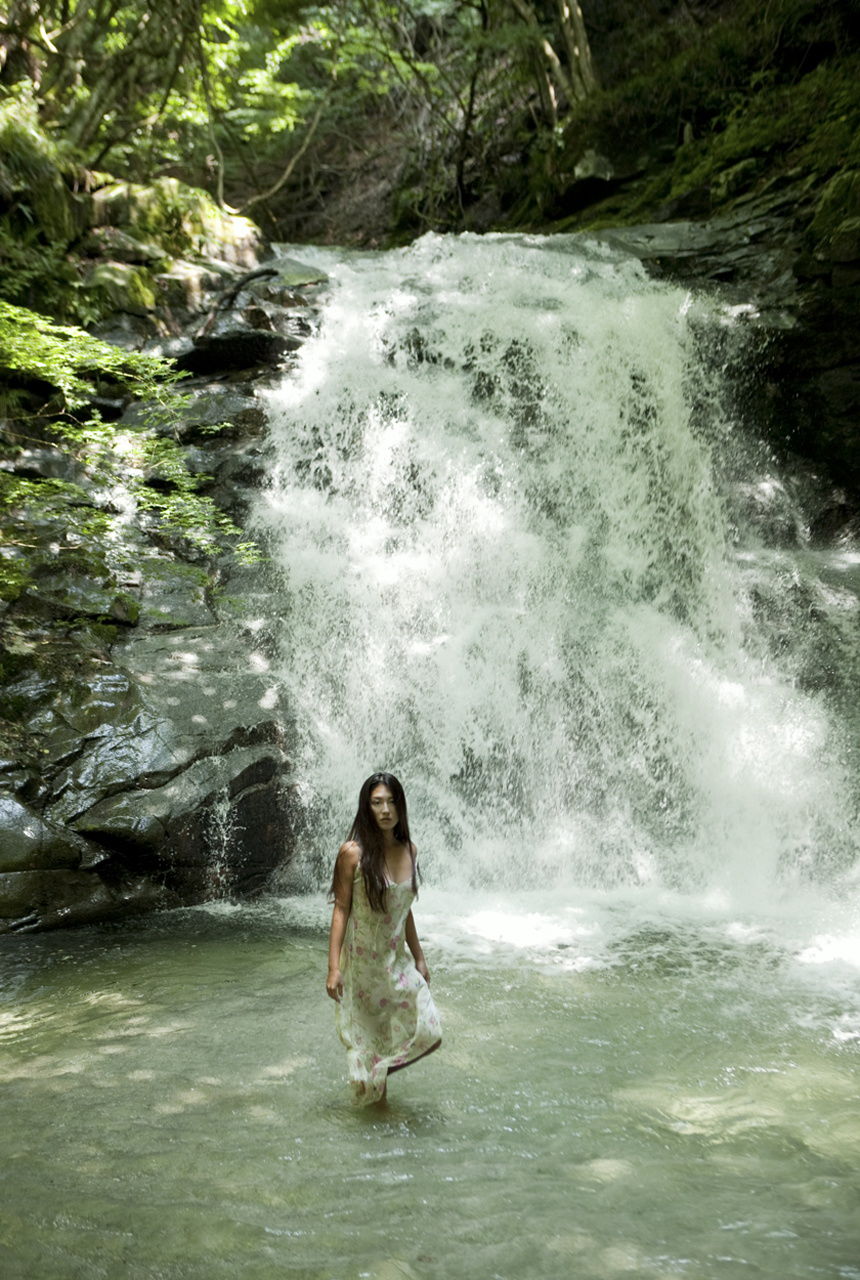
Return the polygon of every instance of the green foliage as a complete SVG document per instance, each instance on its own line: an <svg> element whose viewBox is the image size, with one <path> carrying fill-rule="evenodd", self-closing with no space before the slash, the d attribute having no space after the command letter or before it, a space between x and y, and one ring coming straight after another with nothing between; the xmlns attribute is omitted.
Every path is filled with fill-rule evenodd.
<svg viewBox="0 0 860 1280"><path fill-rule="evenodd" d="M74 180L76 173L62 146L47 135L39 122L37 105L30 85L17 85L0 103L0 255L3 296L13 301L25 302L34 295L45 309L73 313L80 319L87 319L78 308L80 282L73 264L67 259L68 244L78 232L72 199L64 178Z"/></svg>
<svg viewBox="0 0 860 1280"><path fill-rule="evenodd" d="M135 0L91 6L51 1L23 7L27 56L39 64L30 84L13 86L5 112L10 154L0 162L0 194L12 192L13 213L0 214L0 248L9 262L5 291L13 300L46 307L86 320L88 304L65 257L75 204L49 194L74 160L138 183L135 225L178 254L202 247L220 205L254 203L277 233L330 202L354 183L398 173L396 188L378 212L401 237L429 227L461 227L477 204L517 210L520 219L533 221L562 194L585 148L605 150L630 170L646 155L653 179L617 212L626 218L693 190L712 188L716 207L730 188L721 175L747 160L745 182L789 162L818 175L857 161L857 71L852 34L853 0L735 0L668 6L660 0L615 0L597 35L604 90L578 102L569 75L575 57L559 33L564 6L536 0L342 0L330 4L296 0ZM191 208L172 175L179 172L212 191L215 202ZM147 280L139 278L139 306L148 306ZM596 10L586 5L586 25L600 26ZM114 194L120 205L131 189L126 181Z"/></svg>
<svg viewBox="0 0 860 1280"><path fill-rule="evenodd" d="M714 122L713 135L680 148L674 169L673 194L712 182L719 172L749 157L764 163L778 159L784 167L798 166L818 176L860 161L860 60L853 59L834 67L824 63L794 84L777 83L773 74L755 76L748 95L736 99Z"/></svg>
<svg viewBox="0 0 860 1280"><path fill-rule="evenodd" d="M18 195L40 184L53 182L62 157L61 148L54 139L49 138L39 122L38 107L32 83L24 82L9 90L0 102L0 198L9 203Z"/></svg>
<svg viewBox="0 0 860 1280"><path fill-rule="evenodd" d="M140 527L155 539L178 538L190 555L210 557L228 551L242 563L254 563L259 551L203 491L209 477L190 474L181 448L171 436L181 419L185 399L177 387L178 376L167 361L115 348L74 327L58 324L28 310L0 301L0 374L18 395L17 422L6 431L13 455L29 444L54 446L75 479L35 479L0 470L0 599L17 600L46 569L113 579L130 569L123 531L133 511ZM106 423L91 404L98 391L131 395L144 406L135 425ZM21 410L30 399L29 417Z"/></svg>
<svg viewBox="0 0 860 1280"><path fill-rule="evenodd" d="M77 327L57 324L43 315L0 300L0 366L3 370L45 383L60 393L62 409L70 411L87 403L99 382L112 382L160 404L168 403L164 391L179 378L168 361L123 350L101 341Z"/></svg>
<svg viewBox="0 0 860 1280"><path fill-rule="evenodd" d="M648 179L560 226L600 225L649 219L656 206L692 197L696 213L715 212L741 189L786 172L818 184L843 166L857 167L860 154L860 63L849 35L851 3L845 0L822 6L809 0L774 0L764 7L751 0L723 4L711 24L686 30L683 40L677 24L653 24L637 35L634 21L620 65L623 78L572 114L566 126L566 173L583 150L583 141L635 166L640 156L648 156Z"/></svg>

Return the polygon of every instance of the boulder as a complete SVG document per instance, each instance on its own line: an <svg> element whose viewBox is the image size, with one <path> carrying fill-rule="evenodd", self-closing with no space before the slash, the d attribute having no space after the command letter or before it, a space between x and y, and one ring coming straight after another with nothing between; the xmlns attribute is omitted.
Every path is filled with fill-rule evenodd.
<svg viewBox="0 0 860 1280"><path fill-rule="evenodd" d="M291 771L283 749L277 691L258 635L229 622L170 629L139 632L114 645L112 660L78 661L74 677L26 671L5 692L28 710L30 735L42 764L38 778L14 769L6 775L18 793L3 794L0 815L0 932L68 925L146 909L199 901L216 894L256 892L291 853Z"/></svg>
<svg viewBox="0 0 860 1280"><path fill-rule="evenodd" d="M77 868L86 854L87 847L84 841L67 830L62 830L49 823L12 794L0 793L0 872L5 876L10 873ZM0 896L0 917L13 913L6 910L6 905Z"/></svg>
<svg viewBox="0 0 860 1280"><path fill-rule="evenodd" d="M152 872L156 866L162 883L183 902L196 901L212 895L213 876L217 871L220 891L245 893L260 888L273 870L271 851L288 843L288 817L280 788L287 761L276 747L263 745L233 749L222 756L200 759L162 787L135 793L127 792L104 799L75 821L74 829L119 858L126 872Z"/></svg>
<svg viewBox="0 0 860 1280"><path fill-rule="evenodd" d="M85 279L85 286L101 299L102 305L116 312L124 312L137 316L146 316L156 309L157 297L153 279L146 268L126 262L102 261L91 268Z"/></svg>
<svg viewBox="0 0 860 1280"><path fill-rule="evenodd" d="M59 871L47 870L0 874L0 933L26 932L86 923L115 918L173 904L167 891L147 877L125 878L113 885L88 871Z"/></svg>
<svg viewBox="0 0 860 1280"><path fill-rule="evenodd" d="M158 264L164 261L168 256L162 246L153 242L146 242L136 239L116 226L99 226L91 229L83 241L82 252L90 256L109 259L119 263L146 265Z"/></svg>
<svg viewBox="0 0 860 1280"><path fill-rule="evenodd" d="M214 334L195 340L193 349L179 357L176 364L181 370L195 374L209 375L225 371L250 368L255 366L280 363L286 355L301 347L301 339L258 328L243 327L238 321L218 334Z"/></svg>
<svg viewBox="0 0 860 1280"><path fill-rule="evenodd" d="M170 267L154 275L154 283L158 292L159 306L167 309L173 322L183 324L188 324L207 313L212 304L212 297L238 274L227 263L221 263L216 265L211 262L192 262L179 258L171 262Z"/></svg>
<svg viewBox="0 0 860 1280"><path fill-rule="evenodd" d="M142 242L154 240L180 257L190 252L244 267L255 265L262 238L258 228L248 219L221 209L206 192L186 185L173 178L163 177L145 185L122 181L112 181L89 195L91 225L116 227Z"/></svg>

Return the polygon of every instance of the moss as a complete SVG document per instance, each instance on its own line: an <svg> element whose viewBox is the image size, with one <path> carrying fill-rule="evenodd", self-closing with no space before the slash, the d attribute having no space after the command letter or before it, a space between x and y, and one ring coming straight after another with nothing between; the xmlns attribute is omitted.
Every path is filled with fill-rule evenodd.
<svg viewBox="0 0 860 1280"><path fill-rule="evenodd" d="M105 311L115 311L144 315L155 310L158 301L152 276L145 268L124 263L110 261L98 263L89 273L86 280L87 288L100 297Z"/></svg>
<svg viewBox="0 0 860 1280"><path fill-rule="evenodd" d="M847 220L860 218L860 169L851 169L834 175L822 190L816 203L815 214L810 224L809 231L811 240L816 244L821 244L831 239Z"/></svg>
<svg viewBox="0 0 860 1280"><path fill-rule="evenodd" d="M0 601L11 603L20 598L32 581L29 566L16 559L9 558L8 551L4 547L4 554L0 555ZM9 533L0 523L0 534L5 542Z"/></svg>
<svg viewBox="0 0 860 1280"><path fill-rule="evenodd" d="M174 255L201 254L242 260L252 253L258 242L259 232L251 220L222 211L206 192L186 185L173 178L162 177L146 185L122 181L111 182L91 196L92 216L95 225L112 225L127 229L133 236L156 241Z"/></svg>
<svg viewBox="0 0 860 1280"><path fill-rule="evenodd" d="M119 350L73 327L57 325L36 314L0 301L0 370L31 399L29 420L3 430L12 463L22 444L50 444L70 479L34 478L0 470L0 597L40 616L84 616L133 626L139 615L138 603L120 585L136 567L136 554L145 539L180 540L182 554L193 560L226 553L247 564L253 561L256 549L242 540L239 529L201 489L209 478L190 474L182 448L166 433L174 433L185 409L185 399L172 387L177 377L168 362ZM89 407L94 394L103 387L140 398L144 406L135 425L104 423ZM117 510L117 494L125 495L122 513ZM130 509L137 513L132 527L127 527ZM64 594L57 580L69 583Z"/></svg>
<svg viewBox="0 0 860 1280"><path fill-rule="evenodd" d="M85 321L91 318L80 294L80 278L68 251L85 227L86 210L71 188L80 180L80 170L62 144L46 134L39 124L36 104L20 85L0 103L0 257L3 261L2 293L6 299L22 302L38 297L41 307Z"/></svg>
<svg viewBox="0 0 860 1280"><path fill-rule="evenodd" d="M734 105L709 136L678 149L674 162L671 196L704 184L719 193L718 177L729 167L752 161L760 173L767 167L798 168L821 175L857 159L860 120L860 61L854 59L838 65L823 64L793 85L763 83L752 95Z"/></svg>
<svg viewBox="0 0 860 1280"><path fill-rule="evenodd" d="M143 314L153 311L159 299L151 275L142 268L106 261L85 276L89 264L86 253L105 255L94 238L86 233L93 228L126 228L132 232L131 246L148 254L153 263L184 255L218 258L253 266L261 235L252 221L221 210L207 193L170 178L160 178L147 185L126 182L84 170L67 147L43 130L33 96L18 87L0 103L0 258L3 262L2 296L9 301L35 307L63 319L89 325L115 310ZM150 241L136 246L134 240Z"/></svg>
<svg viewBox="0 0 860 1280"><path fill-rule="evenodd" d="M568 186L576 199L575 165L590 147L611 157L617 172L632 175L606 199L551 223L553 231L645 221L678 207L688 216L706 216L729 205L738 194L788 174L797 182L824 183L841 168L860 169L860 61L851 34L852 4L843 0L822 7L809 0L772 0L764 7L755 0L729 0L715 9L709 23L695 28L670 22L631 24L617 82L573 110L568 118L554 178L535 177L528 200L517 209L507 225L547 228L542 208L563 210Z"/></svg>

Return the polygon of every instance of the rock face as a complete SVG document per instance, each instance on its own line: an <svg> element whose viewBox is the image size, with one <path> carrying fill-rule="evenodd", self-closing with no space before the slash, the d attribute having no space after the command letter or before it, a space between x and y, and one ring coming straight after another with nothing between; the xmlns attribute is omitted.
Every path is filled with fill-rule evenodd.
<svg viewBox="0 0 860 1280"><path fill-rule="evenodd" d="M245 568L231 560L206 564L177 537L166 542L132 526L128 529L128 566L120 582L71 569L50 575L50 559L23 597L7 608L8 651L3 656L0 714L7 724L5 759L0 759L0 932L25 932L260 891L273 870L289 859L294 844L294 778L289 756L289 707L284 707L269 662L270 626L264 567ZM176 433L191 472L208 477L206 492L240 521L265 474L264 410L255 387L298 346L311 321L307 284L318 277L298 264L273 263L252 272L236 269L183 303L182 325L171 315L172 335L165 339L163 317L117 315L106 326L123 344L154 349L171 340L187 352L219 353L186 384L190 399ZM14 460L18 473L48 478L64 466L48 446ZM130 403L123 416L133 423L144 407ZM58 531L48 522L43 533L47 547Z"/></svg>
<svg viewBox="0 0 860 1280"><path fill-rule="evenodd" d="M671 220L594 232L596 237L638 255L652 273L701 288L717 289L729 302L743 303L762 336L758 375L748 394L756 401L749 406L751 418L767 432L774 446L813 461L847 494L850 508L860 507L860 317L860 174L850 171L837 174L822 192L811 189L808 181L775 180L764 189L740 194L723 213L705 220Z"/></svg>
<svg viewBox="0 0 860 1280"><path fill-rule="evenodd" d="M132 588L141 608L137 623L101 651L68 654L68 668L51 674L26 669L4 689L4 702L13 702L27 730L26 761L8 760L0 767L0 871L0 931L42 928L260 890L268 874L290 856L292 773L283 734L284 712L265 652L265 636L240 618L253 601L239 590L231 611L211 608L165 560L146 564Z"/></svg>

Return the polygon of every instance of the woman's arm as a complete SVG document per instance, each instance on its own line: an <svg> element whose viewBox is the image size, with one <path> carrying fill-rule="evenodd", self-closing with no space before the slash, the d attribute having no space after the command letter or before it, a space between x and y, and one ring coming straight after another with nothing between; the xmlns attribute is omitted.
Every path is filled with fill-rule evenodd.
<svg viewBox="0 0 860 1280"><path fill-rule="evenodd" d="M341 846L336 863L334 879L334 903L330 931L328 961L328 973L326 983L327 994L334 1000L339 1001L343 994L343 981L340 969L340 956L351 909L354 873L359 859L358 846L353 842L348 842Z"/></svg>
<svg viewBox="0 0 860 1280"><path fill-rule="evenodd" d="M408 947L414 959L417 970L429 984L430 978L429 971L418 936L412 912L410 909L407 918L405 928L405 939Z"/></svg>

